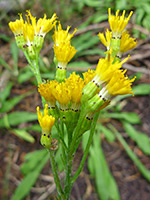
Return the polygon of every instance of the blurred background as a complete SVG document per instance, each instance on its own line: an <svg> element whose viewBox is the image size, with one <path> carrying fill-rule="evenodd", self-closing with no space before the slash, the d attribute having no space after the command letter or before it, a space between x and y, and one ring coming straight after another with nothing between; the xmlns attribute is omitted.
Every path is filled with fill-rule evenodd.
<svg viewBox="0 0 150 200"><path fill-rule="evenodd" d="M150 0L55 0L0 0L0 109L0 195L0 199L5 200L11 199L16 200L24 199L27 200L35 200L56 199L56 190L47 154L40 144L40 128L37 122L36 107L41 104L40 97L37 90L36 81L21 50L17 48L13 34L9 28L8 23L19 18L17 13L22 13L25 20L26 10L30 10L33 16L38 18L43 17L45 12L49 19L55 12L64 29L69 25L72 33L76 27L78 30L72 40L72 43L78 51L68 66L68 73L75 71L81 75L81 74L89 69L95 69L97 63L100 57L104 57L105 48L101 43L97 35L100 32L104 32L109 27L108 20L108 8L110 7L113 13L119 8L121 12L126 9L126 16L132 9L134 13L127 27L128 32L138 41L136 48L124 56L130 54L131 58L123 67L128 69L127 73L131 78L136 75L136 80L133 88L135 96L126 95L119 97L115 97L108 108L101 112L93 142L84 170L79 177L73 187L71 196L71 200L100 200L118 199L125 200L147 200L150 196L150 138L150 42L149 34L150 28ZM43 79L54 79L55 73L55 66L53 62L53 54L52 31L46 35L44 45L40 54L40 69ZM83 139L74 161L74 172L80 161L87 137L86 133ZM112 126L117 130L128 146L124 145L119 138L115 136L111 128ZM56 159L60 172L60 176L63 182L62 164L57 152ZM140 163L133 159L133 152ZM142 162L141 174L138 169ZM127 151L129 146L131 152Z"/></svg>

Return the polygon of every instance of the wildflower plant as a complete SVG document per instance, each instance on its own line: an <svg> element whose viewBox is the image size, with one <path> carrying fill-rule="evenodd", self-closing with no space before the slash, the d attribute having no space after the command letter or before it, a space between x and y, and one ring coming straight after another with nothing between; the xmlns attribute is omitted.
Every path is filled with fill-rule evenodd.
<svg viewBox="0 0 150 200"><path fill-rule="evenodd" d="M45 16L37 20L32 16L30 11L27 11L27 20L25 21L20 13L20 19L9 23L9 26L15 36L16 42L18 46L24 53L37 80L38 87L38 91L42 97L44 112L42 112L38 106L37 109L38 120L42 130L41 137L41 144L48 150L50 157L51 165L58 194L58 198L64 200L69 200L72 187L73 184L83 169L84 164L87 157L98 117L100 111L109 105L113 96L128 94L133 94L131 86L135 79L135 77L131 79L126 75L126 70L122 70L122 66L129 58L129 56L121 61L122 54L132 49L136 46L136 42L134 38L131 38L129 34L125 29L133 12L130 12L129 16L125 18L125 10L121 16L119 16L119 9L114 16L111 14L111 9L108 9L109 17L110 30L107 29L106 34L100 33L98 35L102 43L106 46L107 50L105 54L105 58L100 58L97 65L96 70L89 70L80 76L74 72L67 77L67 65L74 56L77 51L71 43L71 40L77 30L76 28L71 35L69 25L66 30L63 30L60 21L57 22L57 17L55 13L50 20ZM43 45L45 34L53 29L54 27L54 32L52 37L54 42L54 61L56 65L56 73L55 80L49 80L43 83L41 77L39 69L39 54ZM74 157L83 135L88 130L90 130L90 134L88 140L83 156L78 168L74 174L72 172L72 166ZM55 159L55 153L60 146L62 147L62 152L60 156L64 165L65 177L63 184L60 181L57 167ZM53 131L51 131L53 126L55 126L57 130L57 140L53 135Z"/></svg>

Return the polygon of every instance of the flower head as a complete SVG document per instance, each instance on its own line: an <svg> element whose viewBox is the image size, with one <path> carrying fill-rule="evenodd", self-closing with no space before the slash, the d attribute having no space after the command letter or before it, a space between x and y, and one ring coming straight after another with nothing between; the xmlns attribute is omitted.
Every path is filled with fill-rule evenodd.
<svg viewBox="0 0 150 200"><path fill-rule="evenodd" d="M36 17L34 17L32 16L30 11L28 10L27 12L29 17L31 21L31 23L34 29L35 33L35 35L42 36L43 38L46 34L47 33L55 26L56 22L55 20L57 19L56 13L54 13L51 19L47 19L46 13L45 15L44 13L44 18L37 19L39 20L36 23Z"/></svg>
<svg viewBox="0 0 150 200"><path fill-rule="evenodd" d="M75 48L68 43L62 43L58 46L55 44L53 48L54 48L54 51L55 55L60 67L62 67L62 65L65 70L67 64L73 57L77 51Z"/></svg>
<svg viewBox="0 0 150 200"><path fill-rule="evenodd" d="M83 73L83 76L85 85L89 83L94 77L95 75L95 71L93 70L88 69L88 72Z"/></svg>
<svg viewBox="0 0 150 200"><path fill-rule="evenodd" d="M29 55L31 50L33 50L32 51L32 55L34 50L32 49L31 49L31 46L33 46L36 48L37 48L41 49L43 44L43 39L47 32L48 32L52 29L56 22L55 21L57 17L56 18L56 14L53 15L51 19L47 19L46 15L45 13L44 18L40 18L36 23L36 17L34 17L32 16L30 11L28 9L27 11L27 16L26 14L27 19L24 23L24 21L22 17L22 14L20 14L20 20L16 20L15 22L10 22L9 25L10 28L14 34L17 41L17 44L19 48L23 48L28 47L30 48ZM22 41L22 38L16 38L21 35L24 39L24 44ZM21 41L18 42L18 40L21 40ZM18 44L21 43L21 45Z"/></svg>
<svg viewBox="0 0 150 200"><path fill-rule="evenodd" d="M25 22L24 26L23 27L23 33L24 39L27 45L29 46L33 45L34 37L35 34L33 26L29 23Z"/></svg>
<svg viewBox="0 0 150 200"><path fill-rule="evenodd" d="M20 18L20 20L17 19L15 22L9 22L9 26L13 33L14 33L15 37L19 36L23 34L23 31L24 21L22 17L22 14L19 14Z"/></svg>
<svg viewBox="0 0 150 200"><path fill-rule="evenodd" d="M111 32L107 29L106 33L105 31L105 37L103 33L99 33L98 35L103 45L107 47L107 51L108 50L110 49L110 45L112 36L112 32Z"/></svg>
<svg viewBox="0 0 150 200"><path fill-rule="evenodd" d="M121 39L120 48L120 52L123 53L124 53L136 47L137 41L135 41L135 38L130 37L130 34L129 36L128 31L124 31L122 34Z"/></svg>
<svg viewBox="0 0 150 200"><path fill-rule="evenodd" d="M124 10L122 15L120 17L119 14L119 10L116 11L116 17L115 15L111 15L111 8L108 9L109 17L109 21L110 27L112 31L112 36L115 37L121 37L121 35L129 21L131 16L133 13L133 12L132 10L127 18L126 19L125 14L125 10Z"/></svg>
<svg viewBox="0 0 150 200"><path fill-rule="evenodd" d="M72 34L69 33L70 26L68 26L66 30L63 30L61 25L59 21L58 27L57 29L55 24L55 30L53 36L53 40L56 46L62 45L60 44L63 43L69 43L70 45L71 39L77 30L76 28Z"/></svg>
<svg viewBox="0 0 150 200"><path fill-rule="evenodd" d="M56 103L56 99L53 93L54 93L55 88L56 88L58 84L59 83L55 80L51 81L47 81L47 83L43 83L38 85L38 92L39 92L41 96L43 96L46 101L51 108L54 108Z"/></svg>
<svg viewBox="0 0 150 200"><path fill-rule="evenodd" d="M42 134L49 135L50 135L51 129L55 122L55 118L50 115L48 115L48 106L49 105L45 104L44 114L43 114L39 111L39 107L37 107L37 111L38 119L40 125L42 129Z"/></svg>
<svg viewBox="0 0 150 200"><path fill-rule="evenodd" d="M72 108L73 107L74 109L78 109L79 107L81 102L82 90L84 86L84 82L83 80L80 76L75 74L75 72L72 73L74 74L71 74L69 78L65 80L66 86L67 84L70 91L71 97Z"/></svg>
<svg viewBox="0 0 150 200"><path fill-rule="evenodd" d="M112 77L114 72L119 69L120 69L123 63L129 59L127 58L123 60L123 61L119 63L118 61L114 63L112 62L114 62L114 58L111 57L111 54L108 54L108 57L104 59L101 58L98 63L96 70L96 77L95 75L94 80L98 85L109 81Z"/></svg>
<svg viewBox="0 0 150 200"><path fill-rule="evenodd" d="M58 84L53 92L53 94L56 99L59 103L60 105L60 109L64 110L68 109L68 103L69 103L71 99L71 95L70 90L68 87L68 85L64 82Z"/></svg>
<svg viewBox="0 0 150 200"><path fill-rule="evenodd" d="M134 78L130 80L127 75L126 77L125 74L127 70L118 70L114 72L114 74L110 80L106 85L100 92L99 95L103 98L110 98L111 96L122 95L129 94L133 94L131 86L133 81L134 81L136 77L134 77Z"/></svg>

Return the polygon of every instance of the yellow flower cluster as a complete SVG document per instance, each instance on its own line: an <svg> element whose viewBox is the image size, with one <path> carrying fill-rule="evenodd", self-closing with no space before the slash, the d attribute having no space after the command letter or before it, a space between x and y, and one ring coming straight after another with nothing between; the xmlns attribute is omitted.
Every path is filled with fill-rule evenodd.
<svg viewBox="0 0 150 200"><path fill-rule="evenodd" d="M118 53L122 55L124 53L136 47L137 41L135 41L135 38L130 37L130 34L129 36L128 31L124 31L121 36L120 43L120 48ZM105 37L103 33L99 33L98 35L103 45L106 46L107 50L110 50L111 45L112 33L112 32L107 29L107 32L105 33Z"/></svg>
<svg viewBox="0 0 150 200"><path fill-rule="evenodd" d="M47 102L50 107L50 108L54 108L56 103L56 99L59 103L60 107L61 110L65 110L70 109L76 110L80 108L82 92L83 87L90 81L92 80L95 74L96 73L92 70L87 71L89 72L83 73L84 79L82 79L79 75L75 74L75 71L73 74L72 73L68 79L65 79L65 82L59 83L57 81L53 80L54 81L49 81L46 83L39 84L38 92L39 90L39 92L44 98Z"/></svg>
<svg viewBox="0 0 150 200"><path fill-rule="evenodd" d="M20 15L20 20L16 20L15 22L10 22L9 25L10 28L14 34L16 38L19 48L23 48L23 46L20 46L18 43L20 39L20 36L23 36L24 42L24 47L27 46L38 45L41 47L40 41L35 41L38 39L35 37L44 38L44 37L46 34L47 33L53 28L56 23L56 14L53 14L52 18L51 19L47 19L47 17L45 13L44 18L40 18L36 23L36 17L34 17L32 16L30 11L27 11L28 14L26 15L27 19L27 21L24 21L21 14Z"/></svg>
<svg viewBox="0 0 150 200"><path fill-rule="evenodd" d="M93 82L97 85L104 84L102 89L100 90L99 95L102 98L108 99L112 97L111 96L127 94L133 94L131 86L133 81L135 80L135 76L134 78L130 80L128 77L129 76L125 76L126 70L123 71L121 68L123 63L125 63L129 58L129 57L124 59L123 61L119 62L118 61L114 62L114 57L113 59L109 53L108 56L108 57L104 59L100 59L96 69L96 74L93 80L91 81Z"/></svg>
<svg viewBox="0 0 150 200"><path fill-rule="evenodd" d="M103 45L106 46L107 50L107 51L112 50L112 56L117 58L120 59L123 53L124 53L136 47L137 42L136 42L134 38L130 37L128 31L125 31L125 28L133 12L131 11L128 17L126 19L125 15L125 11L123 11L123 13L120 17L119 14L119 10L117 10L116 15L111 15L111 10L110 8L108 9L109 15L109 22L111 31L110 31L107 29L104 36L104 33L99 33L98 35Z"/></svg>

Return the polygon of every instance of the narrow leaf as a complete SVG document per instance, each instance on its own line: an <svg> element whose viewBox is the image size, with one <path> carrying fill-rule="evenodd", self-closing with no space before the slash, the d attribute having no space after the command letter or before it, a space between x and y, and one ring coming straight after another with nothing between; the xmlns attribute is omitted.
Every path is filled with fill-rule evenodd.
<svg viewBox="0 0 150 200"><path fill-rule="evenodd" d="M33 152L26 154L25 158L23 159L27 162L24 162L21 166L21 172L25 175L29 174L29 173L35 169L36 169L37 165L40 163L44 156L45 157L47 155L47 151L44 149L40 150L37 150Z"/></svg>
<svg viewBox="0 0 150 200"><path fill-rule="evenodd" d="M93 145L90 149L90 154L88 162L88 165L91 172L91 167L95 169L93 170L92 168L92 173L94 173L95 180L98 193L100 198L104 200L108 200L110 199L115 200L119 200L120 198L117 186L115 181L113 177L110 172L106 162L105 158L101 145L100 139L100 135L99 134L95 134L93 138ZM90 162L90 166L89 164Z"/></svg>
<svg viewBox="0 0 150 200"><path fill-rule="evenodd" d="M126 121L131 123L134 124L139 124L141 122L139 117L136 113L130 112L123 112L119 113L106 113L105 112L104 117L108 118L106 117L111 118L122 120L126 120Z"/></svg>
<svg viewBox="0 0 150 200"><path fill-rule="evenodd" d="M17 188L14 193L11 199L12 200L20 200L24 199L24 197L28 195L32 187L35 183L41 171L47 162L49 158L49 157L48 153L46 156L44 156L42 160L38 164L36 168L28 174L24 178L21 183Z"/></svg>
<svg viewBox="0 0 150 200"><path fill-rule="evenodd" d="M27 131L19 129L13 129L12 132L17 136L23 139L28 142L33 143L35 142L35 140L33 136L30 136L32 135L27 132Z"/></svg>
<svg viewBox="0 0 150 200"><path fill-rule="evenodd" d="M147 135L136 130L132 125L125 121L122 121L124 128L128 135L136 142L138 146L145 154L150 155L150 139Z"/></svg>
<svg viewBox="0 0 150 200"><path fill-rule="evenodd" d="M97 124L97 127L101 134L102 132L106 138L109 142L111 142L115 141L115 137L112 131L109 129L105 127L101 124Z"/></svg>
<svg viewBox="0 0 150 200"><path fill-rule="evenodd" d="M1 114L3 112L4 113L5 112L9 112L13 107L14 109L14 106L18 104L22 99L32 93L25 93L23 94L18 96L10 99L11 100L8 100L3 103L1 108L0 109Z"/></svg>
<svg viewBox="0 0 150 200"><path fill-rule="evenodd" d="M10 81L7 86L0 92L0 101L1 103L5 101L9 95L11 91L11 89L13 85L12 81L11 83Z"/></svg>
<svg viewBox="0 0 150 200"><path fill-rule="evenodd" d="M138 168L142 175L149 181L150 181L150 171L145 168L145 167L137 157L132 151L122 136L113 126L112 129L114 133L124 148L128 155L132 160Z"/></svg>
<svg viewBox="0 0 150 200"><path fill-rule="evenodd" d="M24 112L14 112L7 115L7 120L10 126L14 126L24 122L27 122L37 120L37 115L36 113ZM5 116L1 119L0 120L0 127L5 127Z"/></svg>

